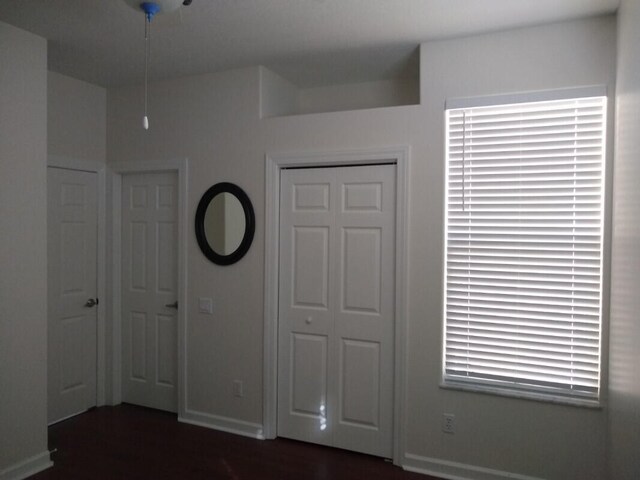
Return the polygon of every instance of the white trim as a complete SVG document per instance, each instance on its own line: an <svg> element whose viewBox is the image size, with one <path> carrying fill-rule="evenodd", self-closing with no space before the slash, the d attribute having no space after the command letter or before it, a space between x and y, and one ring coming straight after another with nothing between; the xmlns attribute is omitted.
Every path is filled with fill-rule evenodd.
<svg viewBox="0 0 640 480"><path fill-rule="evenodd" d="M277 346L278 334L277 329L278 307L278 300L279 228L280 167L275 160L267 155L265 167L265 238L264 323L263 346L263 413L264 435L266 439L276 439L277 431Z"/></svg>
<svg viewBox="0 0 640 480"><path fill-rule="evenodd" d="M404 401L406 386L406 330L407 326L406 311L407 299L406 294L408 225L407 221L409 164L410 150L407 146L364 150L353 150L333 152L312 152L277 154L267 154L265 160L265 289L264 310L265 314L264 333L264 364L263 368L264 396L263 409L264 437L270 439L275 438L277 434L277 350L278 300L278 276L280 172L281 168L296 167L355 165L389 163L396 163L396 248L395 333L394 356L395 354L393 433L394 442L393 453L394 464L399 465L404 451Z"/></svg>
<svg viewBox="0 0 640 480"><path fill-rule="evenodd" d="M480 107L484 106L503 105L544 101L564 100L583 97L585 98L590 97L607 96L607 90L606 86L587 86L583 87L568 88L509 94L491 95L475 97L469 97L446 99L445 104L445 110L452 109Z"/></svg>
<svg viewBox="0 0 640 480"><path fill-rule="evenodd" d="M431 458L413 454L405 454L402 465L403 469L412 472L429 475L448 480L503 480L507 479L514 480L544 480L538 477L535 477L509 472L455 462L444 460Z"/></svg>
<svg viewBox="0 0 640 480"><path fill-rule="evenodd" d="M178 417L179 422L190 424L256 439L260 440L264 440L263 429L263 425L239 420L192 410L186 410L184 414Z"/></svg>
<svg viewBox="0 0 640 480"><path fill-rule="evenodd" d="M602 403L597 400L586 399L575 397L571 397L556 395L525 390L518 390L514 388L506 388L494 387L487 385L477 384L470 381L469 383L447 381L449 382L442 381L439 385L441 389L493 395L552 404L585 408L598 410L603 408Z"/></svg>
<svg viewBox="0 0 640 480"><path fill-rule="evenodd" d="M50 427L55 424L60 423L76 416L80 415L89 411L91 409L83 409L83 410L76 412L58 419L54 421L47 424L47 427Z"/></svg>
<svg viewBox="0 0 640 480"><path fill-rule="evenodd" d="M97 286L97 297L100 301L97 306L97 338L96 389L96 406L102 406L106 404L106 388L107 344L106 340L107 334L106 303L107 305L106 284L107 273L106 268L107 263L106 246L106 220L107 188L106 184L107 174L107 167L105 163L56 155L49 155L47 163L48 167L96 173L98 189L97 196L98 205L97 210Z"/></svg>
<svg viewBox="0 0 640 480"><path fill-rule="evenodd" d="M187 403L186 344L186 328L188 303L187 298L187 271L188 245L187 241L188 207L188 159L179 159L154 161L111 163L110 166L113 173L112 191L113 218L113 237L112 241L113 251L113 296L112 300L113 320L113 403L118 405L122 400L121 385L121 357L122 353L121 336L121 265L121 189L122 175L128 174L173 171L177 172L178 178L178 300L180 307L177 312L178 318L178 413L179 417L184 417Z"/></svg>
<svg viewBox="0 0 640 480"><path fill-rule="evenodd" d="M407 332L408 322L407 318L408 292L407 284L408 270L408 207L410 164L410 146L399 150L396 160L396 238L395 315L395 364L394 380L395 384L394 401L394 444L393 459L395 465L399 465L405 450L405 416L406 366L408 350L407 343Z"/></svg>
<svg viewBox="0 0 640 480"><path fill-rule="evenodd" d="M0 472L0 480L20 480L24 479L53 466L53 462L50 459L50 451L45 451L41 453L28 458L18 463L12 465Z"/></svg>
<svg viewBox="0 0 640 480"><path fill-rule="evenodd" d="M112 236L111 240L112 248L111 256L112 264L112 297L111 301L112 333L112 376L111 380L112 384L112 392L111 405L117 405L121 403L122 399L122 388L121 373L122 359L121 330L121 320L119 312L121 312L121 294L120 290L121 282L121 208L121 175L112 173L111 185L112 187L112 216L111 220L112 224Z"/></svg>

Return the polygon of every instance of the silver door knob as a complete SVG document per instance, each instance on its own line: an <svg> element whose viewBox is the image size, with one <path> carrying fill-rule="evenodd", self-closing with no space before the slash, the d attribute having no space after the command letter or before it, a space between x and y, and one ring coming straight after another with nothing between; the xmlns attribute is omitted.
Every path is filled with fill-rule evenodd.
<svg viewBox="0 0 640 480"><path fill-rule="evenodd" d="M84 306L84 307L91 308L98 304L98 300L96 299L91 298L87 300Z"/></svg>
<svg viewBox="0 0 640 480"><path fill-rule="evenodd" d="M305 319L306 324L308 324L308 325L312 323L312 317L307 317L306 321Z"/></svg>
<svg viewBox="0 0 640 480"><path fill-rule="evenodd" d="M169 308L178 309L178 301L173 302L175 303L170 304L166 304L165 307Z"/></svg>

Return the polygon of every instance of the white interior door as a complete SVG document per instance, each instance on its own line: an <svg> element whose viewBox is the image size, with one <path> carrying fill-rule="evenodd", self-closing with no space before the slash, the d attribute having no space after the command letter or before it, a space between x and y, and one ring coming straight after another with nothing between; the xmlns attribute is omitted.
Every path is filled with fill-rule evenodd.
<svg viewBox="0 0 640 480"><path fill-rule="evenodd" d="M175 412L177 408L177 239L178 204L177 175L172 173L123 174L122 181L122 392L124 402Z"/></svg>
<svg viewBox="0 0 640 480"><path fill-rule="evenodd" d="M48 399L48 422L52 423L84 411L96 405L97 319L97 180L95 173L54 168L48 168Z"/></svg>
<svg viewBox="0 0 640 480"><path fill-rule="evenodd" d="M392 457L394 306L395 278L395 165L283 170L281 174L279 328L278 367L278 435L385 457Z"/></svg>

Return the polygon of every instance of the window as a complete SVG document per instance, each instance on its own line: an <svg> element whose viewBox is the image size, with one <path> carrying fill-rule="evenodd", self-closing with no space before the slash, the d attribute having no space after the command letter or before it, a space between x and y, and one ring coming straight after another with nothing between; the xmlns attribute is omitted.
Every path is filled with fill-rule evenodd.
<svg viewBox="0 0 640 480"><path fill-rule="evenodd" d="M521 98L462 100L456 103L448 102L446 112L447 162L444 367L443 372L444 385L544 398L595 401L599 398L602 284L603 218L606 100L603 89L573 89L570 93L558 92L555 99Z"/></svg>

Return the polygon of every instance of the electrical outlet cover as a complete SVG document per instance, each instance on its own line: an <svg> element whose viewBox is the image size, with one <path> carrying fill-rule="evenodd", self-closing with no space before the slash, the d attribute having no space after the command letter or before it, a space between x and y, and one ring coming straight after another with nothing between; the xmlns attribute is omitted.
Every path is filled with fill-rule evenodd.
<svg viewBox="0 0 640 480"><path fill-rule="evenodd" d="M233 383L233 393L235 397L242 397L244 396L243 389L243 382L240 380L234 380Z"/></svg>
<svg viewBox="0 0 640 480"><path fill-rule="evenodd" d="M443 416L442 430L444 433L453 434L455 433L455 416L454 414L450 414L445 413Z"/></svg>

